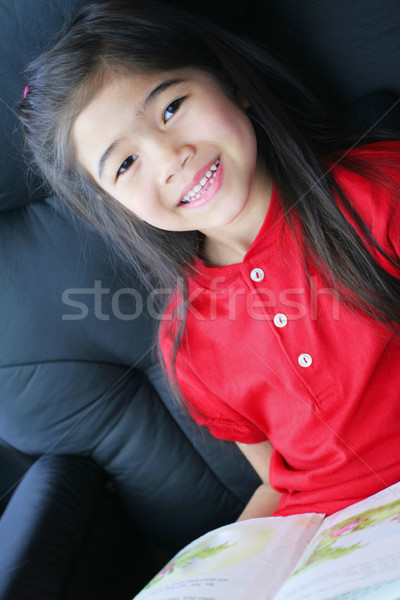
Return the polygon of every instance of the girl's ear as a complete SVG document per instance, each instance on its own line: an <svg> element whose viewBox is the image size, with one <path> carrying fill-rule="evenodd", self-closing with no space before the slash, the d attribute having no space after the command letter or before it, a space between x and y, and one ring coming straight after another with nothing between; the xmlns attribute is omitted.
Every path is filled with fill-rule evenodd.
<svg viewBox="0 0 400 600"><path fill-rule="evenodd" d="M243 109L245 109L249 108L250 104L246 98L243 95L240 90L235 89L235 95L240 105Z"/></svg>

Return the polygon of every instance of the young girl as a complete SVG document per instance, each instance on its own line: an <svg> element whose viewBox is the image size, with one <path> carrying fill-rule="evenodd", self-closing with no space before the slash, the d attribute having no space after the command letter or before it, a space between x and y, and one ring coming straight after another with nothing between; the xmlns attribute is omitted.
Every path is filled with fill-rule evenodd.
<svg viewBox="0 0 400 600"><path fill-rule="evenodd" d="M161 353L169 374L196 421L217 437L237 442L263 481L241 518L313 511L330 513L400 480L400 350L399 343L400 299L399 271L400 226L399 192L400 143L393 141L356 145L334 136L319 116L319 107L294 77L265 51L210 24L159 4L111 1L86 7L54 46L31 66L20 114L35 161L55 192L101 231L138 272L149 287L156 285L165 301L160 337Z"/></svg>

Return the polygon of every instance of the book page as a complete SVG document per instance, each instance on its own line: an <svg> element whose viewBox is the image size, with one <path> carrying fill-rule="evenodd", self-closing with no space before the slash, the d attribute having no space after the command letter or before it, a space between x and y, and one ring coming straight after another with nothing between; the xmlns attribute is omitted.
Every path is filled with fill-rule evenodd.
<svg viewBox="0 0 400 600"><path fill-rule="evenodd" d="M311 544L278 594L275 600L392 600L400 598L400 483L326 518Z"/></svg>
<svg viewBox="0 0 400 600"><path fill-rule="evenodd" d="M277 517L247 520L231 524L208 533L190 544L175 556L161 571L134 599L141 600L236 600L252 599L271 600L294 567L323 520L323 515L306 514L287 517Z"/></svg>

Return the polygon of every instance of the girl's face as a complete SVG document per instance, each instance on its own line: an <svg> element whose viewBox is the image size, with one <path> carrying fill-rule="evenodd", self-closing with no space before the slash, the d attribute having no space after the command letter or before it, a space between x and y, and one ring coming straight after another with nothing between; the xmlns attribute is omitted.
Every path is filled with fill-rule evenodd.
<svg viewBox="0 0 400 600"><path fill-rule="evenodd" d="M249 210L254 203L263 202L260 182L265 179L257 167L257 151L255 133L251 123L240 104L228 97L218 81L208 73L195 69L186 68L157 74L128 76L115 80L104 86L94 99L79 115L73 127L73 139L78 161L102 188L141 219L158 228L173 231L199 230L206 234L230 224Z"/></svg>

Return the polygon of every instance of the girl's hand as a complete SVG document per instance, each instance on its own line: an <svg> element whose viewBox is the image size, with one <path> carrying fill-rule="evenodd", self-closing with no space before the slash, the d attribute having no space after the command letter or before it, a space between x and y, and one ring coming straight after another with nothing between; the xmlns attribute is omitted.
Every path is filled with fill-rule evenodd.
<svg viewBox="0 0 400 600"><path fill-rule="evenodd" d="M256 490L243 511L240 515L237 521L270 516L278 509L279 502L281 495L268 484L263 484L256 489Z"/></svg>

